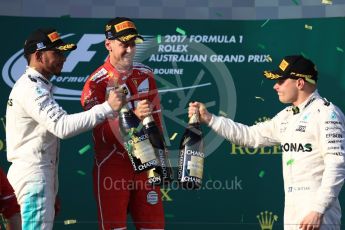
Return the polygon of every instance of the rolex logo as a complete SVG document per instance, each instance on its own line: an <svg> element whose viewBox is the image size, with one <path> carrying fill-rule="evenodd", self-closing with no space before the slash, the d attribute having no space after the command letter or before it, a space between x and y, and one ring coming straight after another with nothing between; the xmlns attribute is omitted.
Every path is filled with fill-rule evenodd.
<svg viewBox="0 0 345 230"><path fill-rule="evenodd" d="M257 215L257 218L260 224L261 228L261 230L272 230L273 228L273 224L278 220L278 216L277 215L273 215L272 212L264 211L266 212L261 212L260 215Z"/></svg>

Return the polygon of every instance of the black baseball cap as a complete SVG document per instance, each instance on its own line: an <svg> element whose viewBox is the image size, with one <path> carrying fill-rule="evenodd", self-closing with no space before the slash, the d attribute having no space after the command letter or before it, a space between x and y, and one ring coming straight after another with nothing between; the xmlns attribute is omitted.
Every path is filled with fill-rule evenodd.
<svg viewBox="0 0 345 230"><path fill-rule="evenodd" d="M124 17L116 17L116 18L109 20L109 21L105 26L105 35L106 39L112 40L116 39L122 42L126 42L134 38L136 38L135 42L138 43L142 43L144 39L143 38L138 32L134 23L131 19Z"/></svg>
<svg viewBox="0 0 345 230"><path fill-rule="evenodd" d="M70 43L65 43L60 37L59 33L53 28L40 28L31 33L24 43L24 53L27 54L31 54L37 51L52 50L69 51L74 50L77 48L76 44Z"/></svg>
<svg viewBox="0 0 345 230"><path fill-rule="evenodd" d="M318 72L314 63L310 60L306 58L301 55L291 55L293 56L288 56L284 57L280 64L278 69L273 71L264 71L264 76L268 79L272 79L274 80L279 79L290 78L294 79L303 78L308 82L312 84L316 84L318 77L317 79Z"/></svg>

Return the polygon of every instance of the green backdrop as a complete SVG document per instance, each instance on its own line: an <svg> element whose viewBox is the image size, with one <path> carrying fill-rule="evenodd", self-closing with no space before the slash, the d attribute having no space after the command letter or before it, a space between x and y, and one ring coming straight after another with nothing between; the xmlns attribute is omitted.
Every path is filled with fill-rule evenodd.
<svg viewBox="0 0 345 230"><path fill-rule="evenodd" d="M136 60L148 65L156 71L156 76L161 98L164 121L164 135L169 147L171 160L176 166L178 145L187 121L187 108L190 101L196 100L205 102L211 112L233 118L237 121L250 125L271 117L284 107L279 101L273 89L273 81L264 80L262 74L263 70L276 68L283 56L291 54L302 54L311 59L317 64L320 76L319 85L320 94L336 104L344 111L345 73L345 18L340 18L322 19L248 21L164 20L135 20L137 27L145 39L144 43L138 46ZM206 146L206 154L204 176L204 187L198 191L184 191L173 188L162 188L165 209L167 229L261 229L257 216L272 214L273 229L282 229L283 217L283 186L280 149L275 147L255 149L242 148L224 140L204 126L203 128ZM1 167L7 170L9 164L6 159L5 131L3 127L5 123L6 102L13 82L23 73L25 66L22 49L24 40L31 31L39 27L51 26L56 28L66 40L78 43L78 49L69 54L61 77L55 77L51 80L57 87L56 96L59 103L70 113L81 112L79 97L86 77L103 62L107 54L103 44L103 27L107 20L97 19L0 17L0 25L2 29L0 63L1 73L0 86L1 90L0 111L1 122L0 135L0 159ZM62 203L62 209L54 229L97 229L96 207L92 192L91 176L93 160L91 131L62 142L60 166L59 170L60 186L59 192ZM65 225L64 220L77 220L76 224ZM344 190L339 198L344 209Z"/></svg>

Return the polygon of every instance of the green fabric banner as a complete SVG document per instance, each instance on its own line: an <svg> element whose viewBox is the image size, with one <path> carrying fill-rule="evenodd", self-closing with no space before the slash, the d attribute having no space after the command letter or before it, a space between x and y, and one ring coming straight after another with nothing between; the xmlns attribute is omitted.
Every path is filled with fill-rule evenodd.
<svg viewBox="0 0 345 230"><path fill-rule="evenodd" d="M265 80L262 74L264 70L275 69L283 56L294 54L302 54L316 63L319 73L319 93L345 111L345 38L345 18L324 19L247 21L185 20L135 20L138 29L145 39L144 43L137 46L136 61L146 64L154 70L161 98L164 122L164 135L170 151L170 157L173 164L177 165L178 146L188 119L187 109L189 101L203 101L211 112L232 118L239 122L250 125L270 118L286 106L280 103L273 87L274 81ZM166 219L166 229L282 229L283 218L284 195L281 163L280 147L269 147L254 149L237 146L219 137L207 127L203 126L206 153L203 188L198 191L183 191L174 186L162 188ZM2 46L0 58L1 77L0 82L1 91L0 112L1 121L0 136L0 157L1 167L7 170L9 164L6 159L5 126L6 103L12 86L25 70L26 62L23 56L23 42L31 31L39 27L55 27L66 40L77 43L78 50L71 52L68 56L61 76L54 76L51 80L56 87L55 97L68 114L82 111L79 100L81 90L89 74L104 62L107 53L104 47L104 26L107 20L100 19L0 17L0 25L3 31L0 39ZM61 142L59 173L62 209L54 229L97 229L97 213L92 188L93 148L91 131ZM344 190L339 198L345 209ZM129 229L135 228L130 224Z"/></svg>

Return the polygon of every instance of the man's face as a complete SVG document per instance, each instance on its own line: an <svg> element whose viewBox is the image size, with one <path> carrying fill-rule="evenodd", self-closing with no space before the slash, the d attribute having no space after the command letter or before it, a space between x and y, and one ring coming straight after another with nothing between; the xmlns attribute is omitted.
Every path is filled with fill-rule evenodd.
<svg viewBox="0 0 345 230"><path fill-rule="evenodd" d="M59 76L63 67L64 61L65 63L66 58L63 52L56 50L50 50L46 51L42 51L40 57L41 57L42 69L44 75L46 76L50 76L54 75Z"/></svg>
<svg viewBox="0 0 345 230"><path fill-rule="evenodd" d="M135 57L136 49L135 39L136 38L132 39L127 42L122 42L118 40L106 40L106 48L110 51L109 54L113 65L120 70L129 70L132 66L134 55Z"/></svg>
<svg viewBox="0 0 345 230"><path fill-rule="evenodd" d="M298 89L296 83L297 85L297 80L288 78L286 79L278 79L273 88L277 91L277 92L280 102L285 103L293 103L297 101L298 97Z"/></svg>

